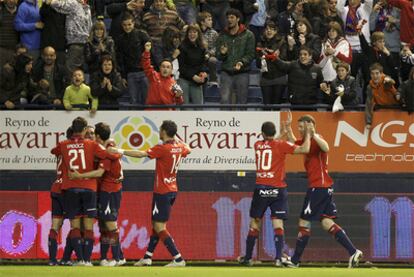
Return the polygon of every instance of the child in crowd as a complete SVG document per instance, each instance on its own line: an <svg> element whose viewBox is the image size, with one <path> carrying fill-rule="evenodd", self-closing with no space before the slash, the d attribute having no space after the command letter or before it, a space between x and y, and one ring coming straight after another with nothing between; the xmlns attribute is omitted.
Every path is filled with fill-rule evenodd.
<svg viewBox="0 0 414 277"><path fill-rule="evenodd" d="M350 65L346 63L341 62L336 65L336 73L337 77L328 84L323 82L321 85L321 89L325 94L325 99L327 103L332 104L334 103L337 97L341 97L341 103L344 105L354 105L358 104L356 89L356 82L354 77L350 75Z"/></svg>
<svg viewBox="0 0 414 277"><path fill-rule="evenodd" d="M84 72L80 69L76 69L72 74L72 84L66 88L63 99L63 103L66 110L82 110L89 109L89 101L93 102L92 103L90 110L91 113L95 113L98 107L98 99L92 96L90 87L84 83Z"/></svg>
<svg viewBox="0 0 414 277"><path fill-rule="evenodd" d="M213 22L212 15L208 12L204 11L204 12L199 13L198 19L198 23L201 29L203 36L204 41L207 45L207 55L206 53L208 64L209 76L209 80L208 85L218 85L217 78L217 74L216 69L217 59L215 55L216 48L215 47L216 41L218 37L218 33L213 28Z"/></svg>

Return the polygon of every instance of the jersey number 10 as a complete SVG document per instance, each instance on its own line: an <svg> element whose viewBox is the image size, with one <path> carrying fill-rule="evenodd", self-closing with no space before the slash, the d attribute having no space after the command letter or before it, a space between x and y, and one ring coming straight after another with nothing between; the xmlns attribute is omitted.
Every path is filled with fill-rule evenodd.
<svg viewBox="0 0 414 277"><path fill-rule="evenodd" d="M256 153L256 160L257 170L259 171L263 171L270 170L271 166L272 156L272 152L270 149L269 149L262 150L257 150Z"/></svg>

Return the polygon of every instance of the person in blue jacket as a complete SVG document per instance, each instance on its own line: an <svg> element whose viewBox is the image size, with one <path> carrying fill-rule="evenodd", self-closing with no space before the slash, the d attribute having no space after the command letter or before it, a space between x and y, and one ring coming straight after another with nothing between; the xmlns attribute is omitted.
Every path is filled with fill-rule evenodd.
<svg viewBox="0 0 414 277"><path fill-rule="evenodd" d="M35 60L39 57L40 51L40 45L41 31L44 27L44 23L42 22L36 0L24 0L18 8L14 23L15 29L19 32L20 36L20 41L28 48L30 56Z"/></svg>

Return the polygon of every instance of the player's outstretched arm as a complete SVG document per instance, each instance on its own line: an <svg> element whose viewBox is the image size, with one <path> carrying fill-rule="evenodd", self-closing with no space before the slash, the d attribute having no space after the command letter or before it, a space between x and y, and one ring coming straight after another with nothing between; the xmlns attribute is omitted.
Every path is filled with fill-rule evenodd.
<svg viewBox="0 0 414 277"><path fill-rule="evenodd" d="M110 153L116 153L127 156L139 158L147 157L148 155L148 153L144 151L136 150L129 150L121 149L113 147L110 147L106 150Z"/></svg>
<svg viewBox="0 0 414 277"><path fill-rule="evenodd" d="M68 171L68 177L71 179L75 179L94 178L101 178L105 171L103 168L99 168L95 170L82 173L80 173L77 171Z"/></svg>
<svg viewBox="0 0 414 277"><path fill-rule="evenodd" d="M326 153L329 152L329 145L319 134L315 134L314 133L313 138L316 142L320 148L321 150L322 151Z"/></svg>

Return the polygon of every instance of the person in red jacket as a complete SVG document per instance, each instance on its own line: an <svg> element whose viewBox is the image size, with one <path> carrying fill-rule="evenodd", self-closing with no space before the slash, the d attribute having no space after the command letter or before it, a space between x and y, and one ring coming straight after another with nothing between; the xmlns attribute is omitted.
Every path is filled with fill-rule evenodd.
<svg viewBox="0 0 414 277"><path fill-rule="evenodd" d="M392 6L394 6L400 9L401 18L400 21L400 38L401 42L405 44L409 44L414 47L414 0L388 0L388 4Z"/></svg>
<svg viewBox="0 0 414 277"><path fill-rule="evenodd" d="M174 79L172 75L173 66L171 62L167 60L162 61L160 65L160 70L158 73L151 64L150 53L152 46L151 42L147 42L145 45L145 50L142 56L142 65L149 82L149 87L146 101L146 105L168 105L181 104L184 102L182 89L178 85Z"/></svg>

